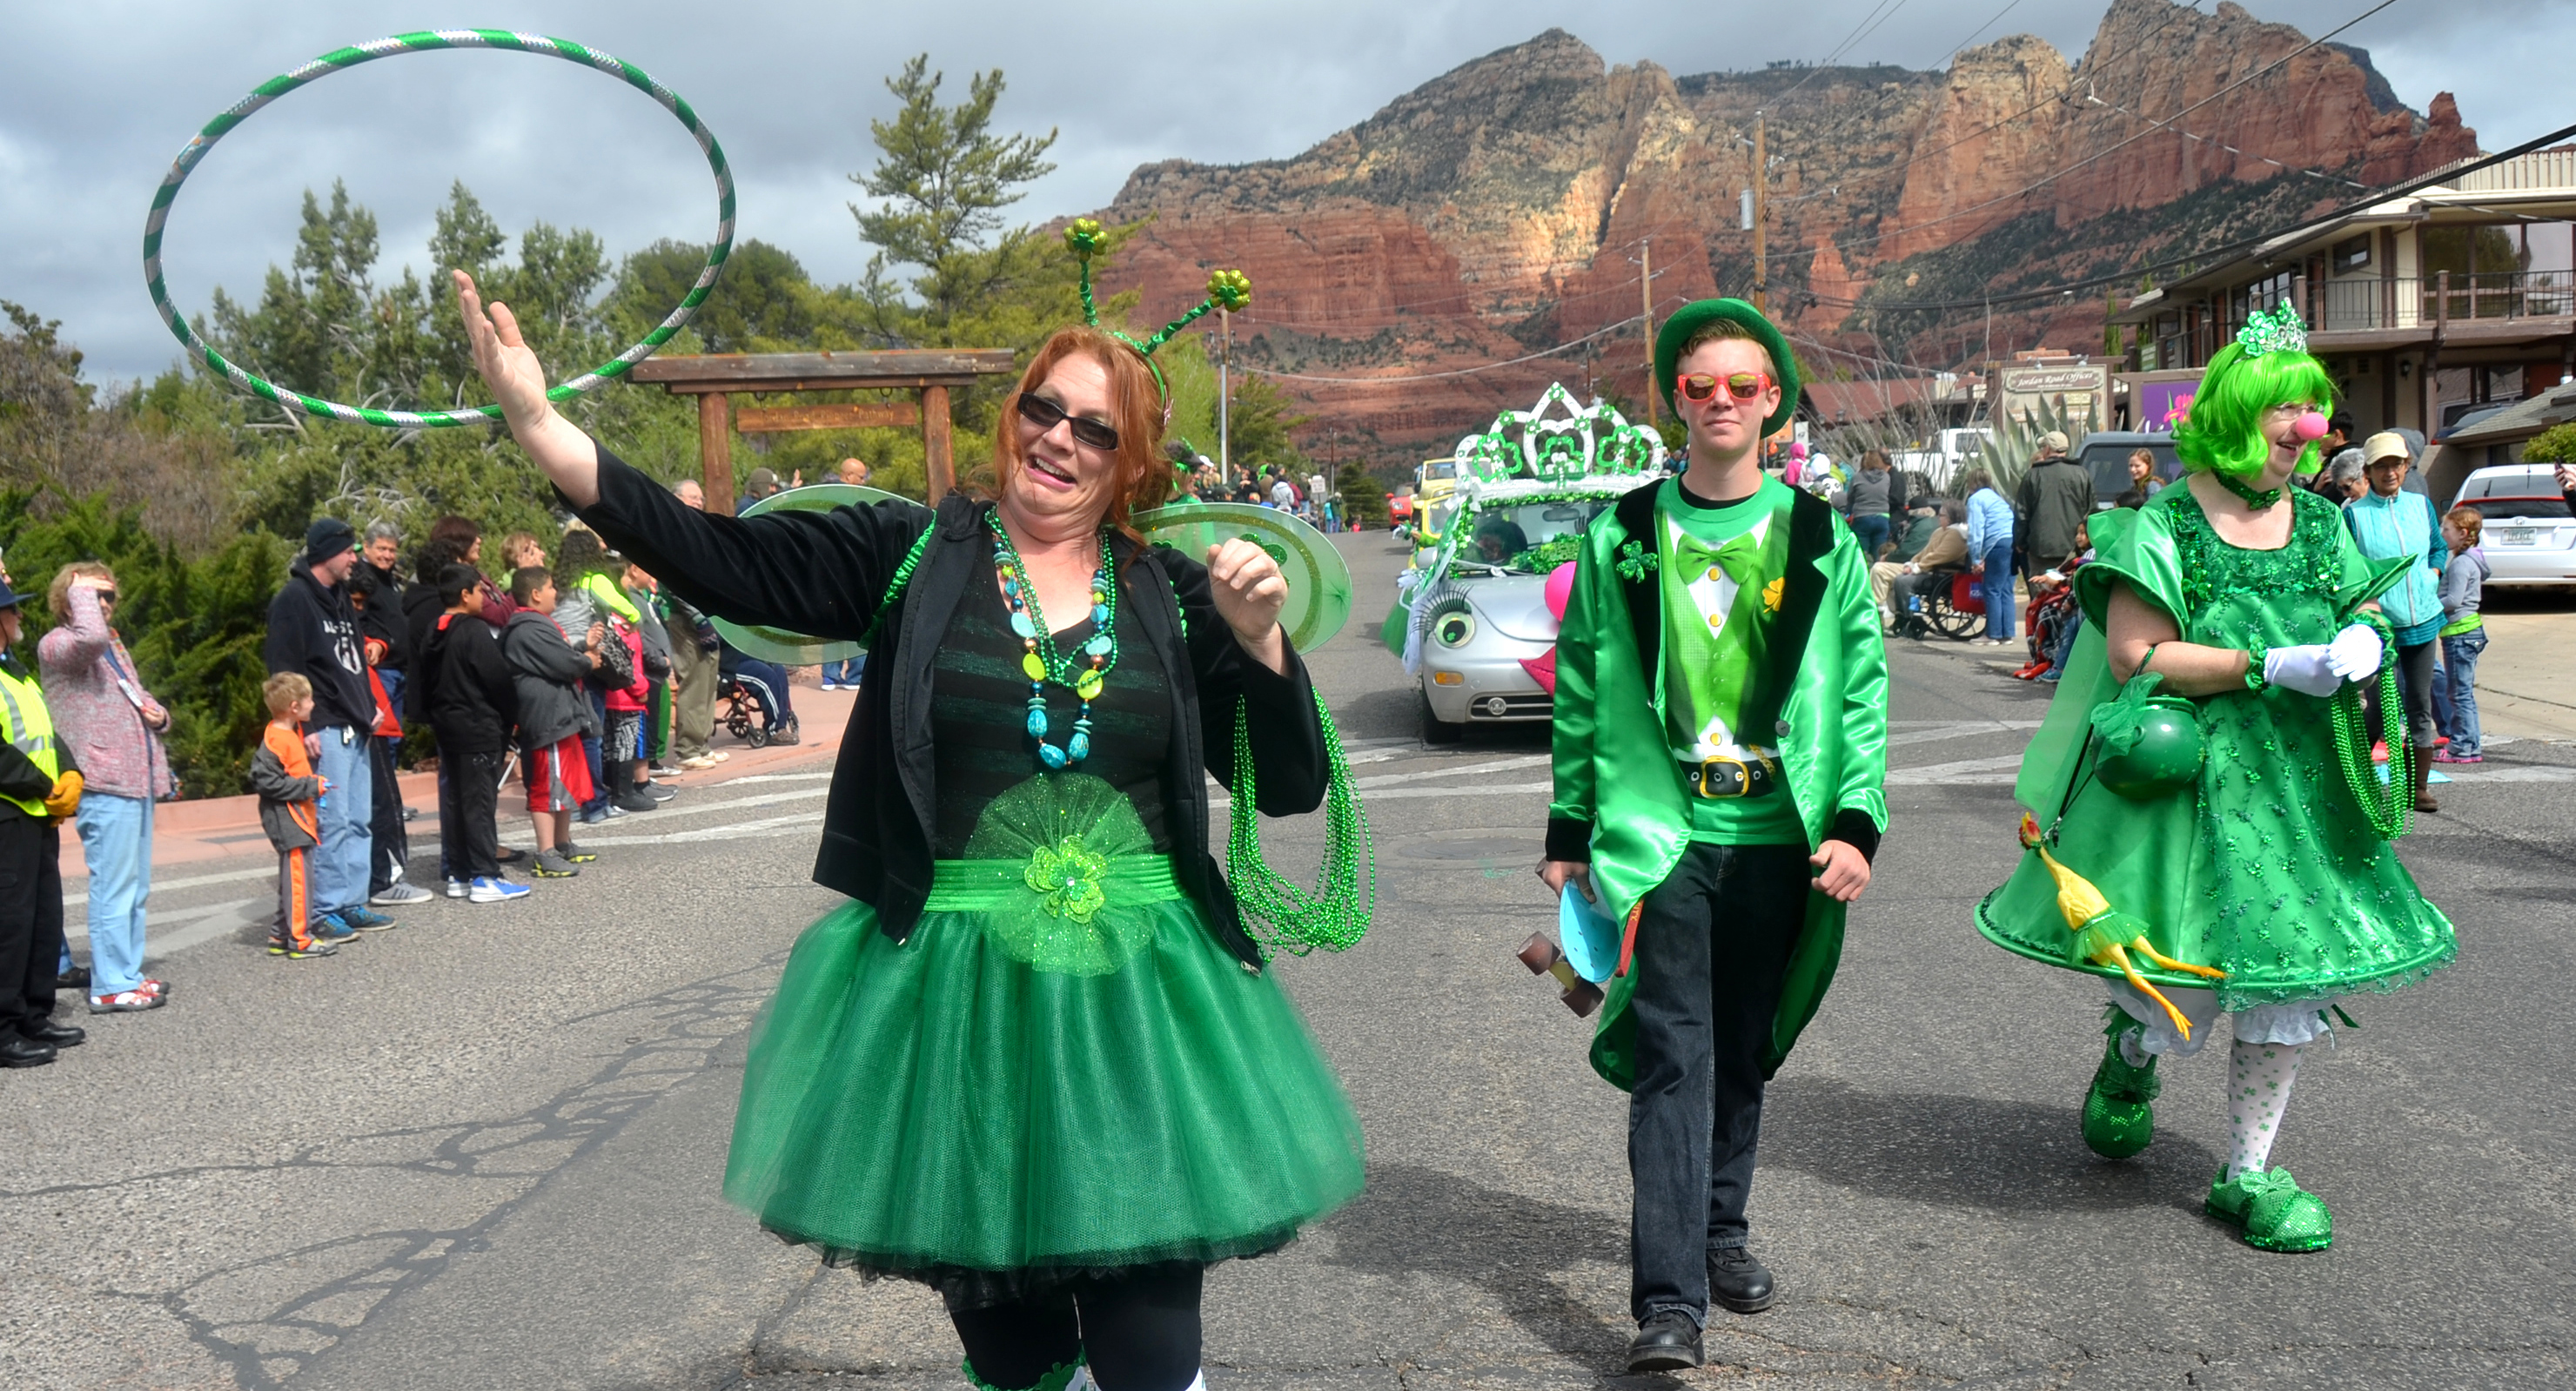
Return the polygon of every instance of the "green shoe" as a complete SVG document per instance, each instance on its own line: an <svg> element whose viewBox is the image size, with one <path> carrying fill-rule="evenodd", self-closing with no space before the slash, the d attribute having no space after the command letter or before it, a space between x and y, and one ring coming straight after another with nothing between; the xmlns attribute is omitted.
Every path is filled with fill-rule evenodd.
<svg viewBox="0 0 2576 1391"><path fill-rule="evenodd" d="M2301 1189L2286 1168L2246 1173L2226 1182L2222 1168L2210 1191L2204 1208L2207 1214L2238 1228L2247 1244L2263 1250L2290 1253L2324 1250L2332 1243L2332 1215L2320 1198Z"/></svg>
<svg viewBox="0 0 2576 1391"><path fill-rule="evenodd" d="M2082 1136L2090 1149L2108 1159L2127 1159L2145 1149L2153 1138L2152 1102L2161 1091L2153 1055L2145 1066L2133 1066L2121 1055L2120 1035L2138 1026L2114 1006L2106 1029L2106 1050L2086 1096L2082 1118Z"/></svg>

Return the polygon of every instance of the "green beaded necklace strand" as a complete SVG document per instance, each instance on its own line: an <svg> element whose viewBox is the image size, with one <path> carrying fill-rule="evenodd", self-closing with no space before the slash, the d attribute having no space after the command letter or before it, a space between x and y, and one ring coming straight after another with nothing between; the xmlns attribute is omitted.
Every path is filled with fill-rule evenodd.
<svg viewBox="0 0 2576 1391"><path fill-rule="evenodd" d="M1025 727L1036 743L1040 761L1048 770L1061 770L1085 761L1090 750L1090 711L1118 657L1115 628L1116 588L1109 575L1109 530L1104 526L1098 539L1099 558L1090 588L1093 635L1071 654L1059 654L1046 623L1032 579L996 511L987 515L995 540L995 566L1014 632L1024 643L1022 669L1032 682ZM1072 689L1082 705L1066 744L1060 748L1049 741L1051 721L1044 690L1049 682ZM1075 667L1087 659L1088 667L1076 673Z"/></svg>
<svg viewBox="0 0 2576 1391"><path fill-rule="evenodd" d="M2389 753L2386 783L2381 782L2372 758L2367 716L2359 683L2347 683L2338 690L2328 706L2338 766L2376 836L2393 841L2406 831L2413 800L2412 761L2425 755L2408 744L2395 658L2396 646L2387 622L2376 613L2364 612L2357 617L2380 636L2385 654L2378 677L2384 741Z"/></svg>
<svg viewBox="0 0 2576 1391"><path fill-rule="evenodd" d="M1234 731L1235 778L1230 794L1227 872L1246 926L1263 947L1302 956L1319 947L1337 953L1361 941L1373 917L1375 894L1373 845L1333 718L1318 692L1314 698L1329 764L1326 841L1317 890L1309 894L1268 867L1260 849L1254 763L1246 705L1239 699Z"/></svg>

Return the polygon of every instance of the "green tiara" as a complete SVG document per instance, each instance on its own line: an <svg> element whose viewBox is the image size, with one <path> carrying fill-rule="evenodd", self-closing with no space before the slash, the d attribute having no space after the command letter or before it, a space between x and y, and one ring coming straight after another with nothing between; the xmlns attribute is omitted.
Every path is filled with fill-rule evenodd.
<svg viewBox="0 0 2576 1391"><path fill-rule="evenodd" d="M1240 270L1220 269L1210 274L1207 298L1145 340L1139 340L1119 329L1106 331L1138 352L1152 371L1165 402L1169 402L1169 387L1151 358L1158 349L1185 328L1212 310L1238 311L1249 305L1252 290L1248 278ZM1105 247L1106 235L1099 221L1080 217L1064 228L1064 243L1080 264L1079 284L1085 324L1099 328L1099 316L1091 279L1091 259Z"/></svg>
<svg viewBox="0 0 2576 1391"><path fill-rule="evenodd" d="M2307 331L2294 306L2284 299L2273 313L2255 310L2237 336L2236 341L2247 357L2260 357L2275 351L2306 352Z"/></svg>

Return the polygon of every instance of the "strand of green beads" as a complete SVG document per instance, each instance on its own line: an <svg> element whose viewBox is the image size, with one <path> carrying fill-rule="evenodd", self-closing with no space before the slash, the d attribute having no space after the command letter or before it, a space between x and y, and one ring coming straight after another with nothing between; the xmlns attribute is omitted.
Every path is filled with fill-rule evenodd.
<svg viewBox="0 0 2576 1391"><path fill-rule="evenodd" d="M1317 890L1310 895L1269 868L1260 851L1255 778L1246 707L1239 699L1234 738L1236 775L1231 797L1227 868L1246 926L1264 948L1302 956L1317 948L1339 952L1362 940L1373 917L1376 885L1373 846L1335 724L1318 693L1316 704L1328 760L1327 837Z"/></svg>

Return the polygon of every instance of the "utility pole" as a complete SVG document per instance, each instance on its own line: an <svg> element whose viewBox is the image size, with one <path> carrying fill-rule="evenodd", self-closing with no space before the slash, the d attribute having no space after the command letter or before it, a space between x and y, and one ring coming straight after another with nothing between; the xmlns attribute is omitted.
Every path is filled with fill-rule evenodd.
<svg viewBox="0 0 2576 1391"><path fill-rule="evenodd" d="M1752 236L1754 271L1752 302L1756 309L1767 315L1766 203L1767 204L1766 113L1757 110L1755 117L1753 167L1753 221Z"/></svg>
<svg viewBox="0 0 2576 1391"><path fill-rule="evenodd" d="M1655 329L1652 316L1651 271L1651 236L1641 239L1640 276L1641 312L1644 329L1646 380L1645 396L1650 428L1657 423L1658 413L1654 358Z"/></svg>
<svg viewBox="0 0 2576 1391"><path fill-rule="evenodd" d="M1220 432L1220 468L1229 489L1234 484L1230 464L1230 360L1231 354L1230 313L1220 305L1219 311L1222 334L1220 370L1219 428Z"/></svg>

